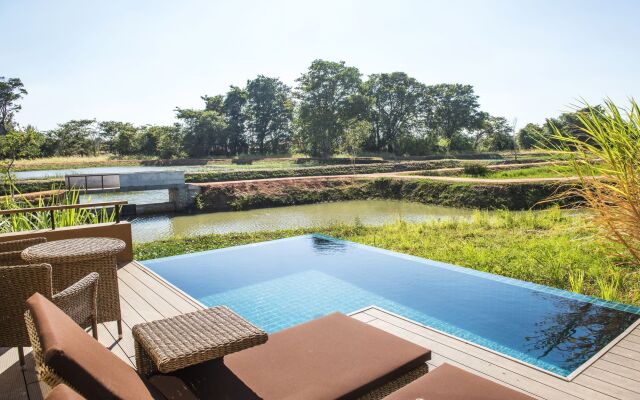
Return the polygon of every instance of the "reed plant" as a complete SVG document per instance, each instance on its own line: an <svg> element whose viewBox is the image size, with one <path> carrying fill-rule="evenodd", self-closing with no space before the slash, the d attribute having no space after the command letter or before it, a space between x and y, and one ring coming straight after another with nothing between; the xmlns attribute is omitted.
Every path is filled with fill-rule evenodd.
<svg viewBox="0 0 640 400"><path fill-rule="evenodd" d="M4 210L25 209L66 205L78 204L80 199L80 190L61 190L57 194L48 196L41 196L35 199L31 199L19 193L13 196L3 196L0 201L0 209ZM47 229L52 226L52 212L44 211L34 212L27 211L20 213L0 216L0 233L6 233L31 230ZM81 209L65 209L52 211L56 227L64 227L105 222L113 222L116 215L105 208L97 209L83 208Z"/></svg>
<svg viewBox="0 0 640 400"><path fill-rule="evenodd" d="M630 254L635 268L640 267L640 109L636 101L631 99L629 109L621 108L608 99L603 106L592 107L587 103L576 113L579 123L571 132L562 131L556 127L546 142L545 148L556 150L566 155L580 184L570 186L553 196L551 200L566 199L576 199L581 205L591 210L592 219L608 238L622 245L626 253Z"/></svg>

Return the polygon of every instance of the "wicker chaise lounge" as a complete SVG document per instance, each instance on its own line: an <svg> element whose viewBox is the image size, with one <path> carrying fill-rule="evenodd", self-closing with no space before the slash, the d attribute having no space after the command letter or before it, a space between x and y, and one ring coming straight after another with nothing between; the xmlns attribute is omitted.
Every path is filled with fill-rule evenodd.
<svg viewBox="0 0 640 400"><path fill-rule="evenodd" d="M89 274L64 290L58 293L52 293L52 277L51 266L47 264L35 264L33 265L0 266L0 347L18 347L20 364L24 366L24 355L22 347L30 347L30 342L24 321L24 313L26 309L26 300L36 292L41 293L50 299L74 321L83 328L91 327L93 334L97 339L96 304L98 273Z"/></svg>
<svg viewBox="0 0 640 400"><path fill-rule="evenodd" d="M332 314L271 335L267 343L167 374L157 373L148 377L141 375L93 339L52 303L43 296L36 294L29 298L25 320L29 331L39 377L52 386L64 382L85 398L146 399L338 399L380 399L426 373L431 351L341 314ZM204 336L207 332L194 332L193 337ZM64 387L55 392L71 393Z"/></svg>

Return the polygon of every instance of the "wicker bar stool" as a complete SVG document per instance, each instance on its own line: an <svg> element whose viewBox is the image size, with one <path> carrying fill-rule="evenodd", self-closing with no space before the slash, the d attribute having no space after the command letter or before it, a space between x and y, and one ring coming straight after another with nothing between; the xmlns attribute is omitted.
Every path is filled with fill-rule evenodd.
<svg viewBox="0 0 640 400"><path fill-rule="evenodd" d="M47 263L51 265L53 270L53 287L54 291L62 290L90 272L97 272L100 277L100 283L98 287L97 310L97 322L117 321L119 338L122 338L122 325L117 273L117 266L116 255L125 249L125 244L122 240L111 238L79 238L53 241L30 247L22 251L22 258L31 263Z"/></svg>

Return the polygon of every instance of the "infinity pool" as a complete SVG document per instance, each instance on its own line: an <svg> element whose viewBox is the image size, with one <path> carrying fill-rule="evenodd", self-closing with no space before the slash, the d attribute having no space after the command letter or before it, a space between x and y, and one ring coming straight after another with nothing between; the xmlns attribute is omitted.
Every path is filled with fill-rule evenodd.
<svg viewBox="0 0 640 400"><path fill-rule="evenodd" d="M640 317L640 309L543 286L318 235L306 235L281 240L145 261L144 265L207 306L227 305L253 323L270 332L275 332L335 311L348 313L374 305L443 332L477 344L562 376L568 376L629 327Z"/></svg>

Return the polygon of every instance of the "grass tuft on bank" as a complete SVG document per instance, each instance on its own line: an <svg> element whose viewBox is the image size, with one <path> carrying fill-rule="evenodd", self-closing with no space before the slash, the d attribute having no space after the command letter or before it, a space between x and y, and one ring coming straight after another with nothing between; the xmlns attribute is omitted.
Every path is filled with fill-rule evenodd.
<svg viewBox="0 0 640 400"><path fill-rule="evenodd" d="M398 222L380 227L369 227L358 224L329 226L325 228L285 230L268 232L218 234L189 238L179 238L135 245L135 259L144 260L258 242L317 232L352 241L510 277L640 306L640 278L628 264L630 259L611 258L608 254L616 254L614 245L602 239L584 216L570 216L555 209L542 211L485 213L478 211L470 222L460 220L417 223Z"/></svg>

